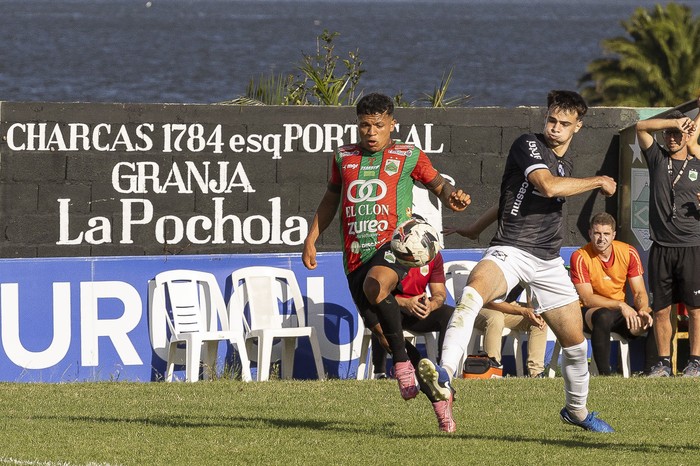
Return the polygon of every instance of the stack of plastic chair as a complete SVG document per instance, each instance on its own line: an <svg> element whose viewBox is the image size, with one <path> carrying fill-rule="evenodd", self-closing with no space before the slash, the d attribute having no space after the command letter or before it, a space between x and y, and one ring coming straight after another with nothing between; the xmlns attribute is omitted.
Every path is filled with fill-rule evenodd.
<svg viewBox="0 0 700 466"><path fill-rule="evenodd" d="M187 381L192 382L199 380L200 362L204 362L205 376L211 377L215 371L217 348L220 341L228 341L237 348L241 360L243 381L251 381L251 375L249 362L244 342L243 327L240 320L236 323L229 318L221 291L213 274L190 270L172 270L157 274L154 280L151 312L165 315L170 335L168 345L166 380L172 381L175 362L179 346L184 343L186 352L185 367Z"/></svg>

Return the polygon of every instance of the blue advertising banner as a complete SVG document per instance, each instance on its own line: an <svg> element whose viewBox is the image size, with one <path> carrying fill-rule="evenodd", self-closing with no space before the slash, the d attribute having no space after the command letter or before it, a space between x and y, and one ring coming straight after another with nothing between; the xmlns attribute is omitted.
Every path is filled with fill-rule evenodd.
<svg viewBox="0 0 700 466"><path fill-rule="evenodd" d="M317 328L325 372L330 378L356 378L363 328L348 291L340 253L318 253L318 268L310 272L301 264L300 254L265 254L193 256L0 259L0 380L14 382L50 382L118 380L141 381L162 380L167 356L166 322L149 311L149 282L160 272L178 269L200 270L214 274L226 302L231 297L230 273L247 266L274 266L293 270L299 282L306 306L307 325ZM309 343L303 341L297 350L294 374L295 378L315 378L316 374ZM444 260L479 260L483 250L443 250ZM217 367L220 372L232 355L223 343L218 354ZM176 377L183 378L184 372L176 372ZM573 248L564 256L567 262Z"/></svg>

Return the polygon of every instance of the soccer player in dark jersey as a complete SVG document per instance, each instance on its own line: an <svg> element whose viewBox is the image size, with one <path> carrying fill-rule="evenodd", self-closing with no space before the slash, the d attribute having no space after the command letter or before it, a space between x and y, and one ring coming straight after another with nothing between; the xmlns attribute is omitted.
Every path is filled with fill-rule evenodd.
<svg viewBox="0 0 700 466"><path fill-rule="evenodd" d="M396 376L402 397L407 400L417 396L419 389L414 368L407 354L403 337L400 308L392 292L409 270L397 262L390 248L390 238L396 226L411 217L413 181L417 180L438 197L443 204L454 211L462 211L470 204L470 196L460 189L456 189L439 174L423 151L411 144L397 143L390 137L396 123L393 115L394 105L389 96L373 93L362 97L357 105L359 143L342 146L335 151L332 163L332 173L325 193L319 204L304 244L302 260L307 269L316 268L316 241L339 211L344 245L344 264L351 294L366 327L374 331L380 325L394 361Z"/></svg>
<svg viewBox="0 0 700 466"><path fill-rule="evenodd" d="M567 152L573 137L581 128L587 105L580 95L571 91L550 91L547 100L547 111L543 134L523 134L511 146L505 165L498 208L489 210L498 222L497 231L482 259L472 271L447 331L442 352L441 366L425 358L419 362L419 377L430 385L436 398L447 399L453 395L450 380L454 375L471 336L475 318L484 303L503 298L520 283L529 289L536 305L536 312L541 315L557 337L563 349L562 373L565 384L566 405L559 413L565 422L596 432L613 432L612 428L587 409L589 378L586 341L583 334L583 326L578 297L560 254L563 237L562 207L565 197L599 189L604 195L611 196L616 192L616 182L608 176L577 178L571 177L572 164Z"/></svg>
<svg viewBox="0 0 700 466"><path fill-rule="evenodd" d="M682 373L686 377L700 377L700 273L700 174L700 160L697 153L697 124L681 112L674 111L661 118L638 121L636 128L639 145L647 162L650 183L649 222L652 244L648 258L649 281L655 320L654 334L658 350L659 362L651 368L650 377L671 376L671 347L672 327L670 319L672 304L683 302L689 314L688 329L690 344L688 364ZM665 149L653 138L656 131L662 131Z"/></svg>

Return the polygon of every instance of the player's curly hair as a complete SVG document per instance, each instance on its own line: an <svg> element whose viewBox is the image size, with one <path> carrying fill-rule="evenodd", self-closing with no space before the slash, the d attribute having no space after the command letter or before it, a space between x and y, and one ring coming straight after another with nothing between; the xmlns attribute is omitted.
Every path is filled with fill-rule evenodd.
<svg viewBox="0 0 700 466"><path fill-rule="evenodd" d="M377 93L371 93L362 97L358 102L356 107L357 115L370 115L387 113L391 117L394 111L394 104L391 98L385 95Z"/></svg>
<svg viewBox="0 0 700 466"><path fill-rule="evenodd" d="M547 107L550 109L558 109L567 112L576 112L578 116L578 120L581 120L587 112L588 107L585 101L581 95L573 91L561 90L553 90L548 93L547 100Z"/></svg>

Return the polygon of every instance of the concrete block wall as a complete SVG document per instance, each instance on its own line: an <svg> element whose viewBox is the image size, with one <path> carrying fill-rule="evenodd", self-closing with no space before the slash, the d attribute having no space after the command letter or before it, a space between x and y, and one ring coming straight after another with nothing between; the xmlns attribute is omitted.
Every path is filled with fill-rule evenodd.
<svg viewBox="0 0 700 466"><path fill-rule="evenodd" d="M300 107L250 107L209 105L48 103L0 102L0 257L51 257L298 252L328 179L332 147L355 140L355 117L354 108ZM512 141L523 132L542 131L544 108L470 108L448 109L402 108L395 110L400 129L394 136L423 146L436 167L472 195L473 205L464 213L443 212L443 225L467 225L497 200L504 161ZM618 178L619 130L633 123L638 113L627 109L592 108L584 121L584 127L572 143L576 177L603 173ZM570 198L567 203L568 236L565 246L584 244L587 221L592 213L603 210L617 214L617 199L589 194ZM476 241L455 237L446 238L446 248L485 247L493 232L493 226ZM323 236L319 251L337 251L342 248L336 219ZM208 169L211 176L205 182L197 181ZM226 217L217 233L215 222ZM222 183L231 189L222 193Z"/></svg>

